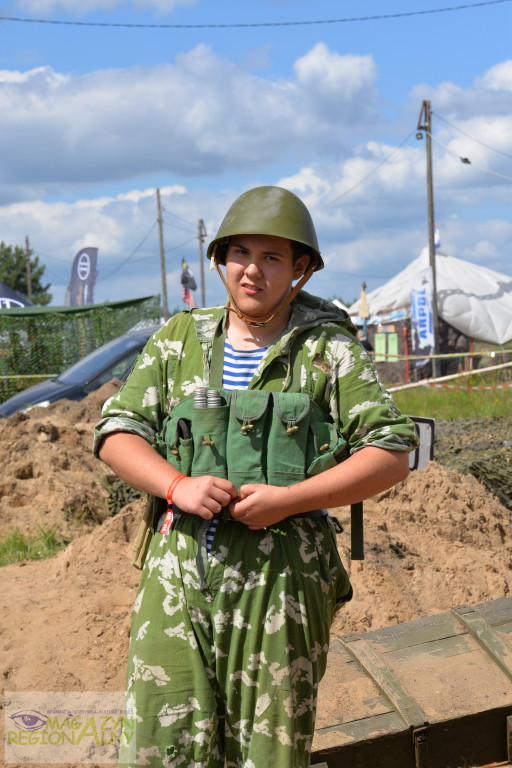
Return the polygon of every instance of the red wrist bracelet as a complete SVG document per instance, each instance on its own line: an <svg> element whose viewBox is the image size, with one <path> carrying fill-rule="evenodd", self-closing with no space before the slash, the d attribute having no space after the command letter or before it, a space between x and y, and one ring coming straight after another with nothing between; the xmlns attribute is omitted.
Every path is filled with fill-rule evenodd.
<svg viewBox="0 0 512 768"><path fill-rule="evenodd" d="M175 489L179 482L187 476L183 474L179 474L178 476L174 478L170 485L168 489L166 499L167 497L167 503L170 507L172 503L172 497Z"/></svg>

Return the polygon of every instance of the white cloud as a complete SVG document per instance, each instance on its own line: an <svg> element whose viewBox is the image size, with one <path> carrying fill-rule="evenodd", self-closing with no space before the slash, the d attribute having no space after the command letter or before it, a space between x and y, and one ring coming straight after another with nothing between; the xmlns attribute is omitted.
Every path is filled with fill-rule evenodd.
<svg viewBox="0 0 512 768"><path fill-rule="evenodd" d="M482 89L483 88L496 91L512 91L512 60L509 60L491 67L480 81Z"/></svg>
<svg viewBox="0 0 512 768"><path fill-rule="evenodd" d="M443 82L434 88L424 84L416 86L411 92L411 100L419 102L426 98L430 99L434 113L434 121L436 112L451 121L469 120L477 116L502 116L510 114L512 103L512 59L496 65L491 68L481 76L475 77L472 85L465 89L449 81Z"/></svg>
<svg viewBox="0 0 512 768"><path fill-rule="evenodd" d="M0 85L5 86L9 84L21 84L32 81L41 76L46 82L49 87L65 81L65 77L57 75L51 68L42 66L27 72L0 70Z"/></svg>
<svg viewBox="0 0 512 768"><path fill-rule="evenodd" d="M38 196L41 183L51 189L50 182L71 185L127 179L141 173L166 172L182 176L217 175L229 169L260 169L285 154L320 154L328 150L340 151L336 137L341 123L347 136L360 130L368 108L361 109L359 116L353 116L352 102L372 102L373 66L365 57L331 55L325 45L316 46L310 55L299 60L297 79L274 81L243 72L202 44L177 57L175 64L96 71L85 75L63 75L46 66L0 79L0 108L4 117L0 126L0 139L5 158L0 175L3 199L7 202L9 193L23 197L22 184L33 185ZM312 95L311 80L314 76L327 83L321 94Z"/></svg>
<svg viewBox="0 0 512 768"><path fill-rule="evenodd" d="M15 5L28 14L40 14L45 17L55 13L65 13L74 16L82 17L91 12L98 11L112 11L120 6L126 5L126 0L78 0L32 0L16 0ZM137 11L154 10L161 14L170 14L178 6L194 6L199 0L131 0L129 4Z"/></svg>
<svg viewBox="0 0 512 768"><path fill-rule="evenodd" d="M371 55L359 56L349 54L343 55L336 52L331 52L325 43L319 42L305 55L296 61L294 67L297 77L298 84L303 88L330 100L335 98L345 102L352 99L362 92L371 89L376 79L377 72L375 63Z"/></svg>

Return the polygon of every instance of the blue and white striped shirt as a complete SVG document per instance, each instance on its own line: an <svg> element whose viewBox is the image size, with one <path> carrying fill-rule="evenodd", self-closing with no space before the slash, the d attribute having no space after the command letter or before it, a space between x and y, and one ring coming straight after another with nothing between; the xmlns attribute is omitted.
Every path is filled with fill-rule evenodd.
<svg viewBox="0 0 512 768"><path fill-rule="evenodd" d="M225 390L242 389L247 389L249 384L266 352L268 347L245 350L235 350L226 336L224 351L223 386Z"/></svg>

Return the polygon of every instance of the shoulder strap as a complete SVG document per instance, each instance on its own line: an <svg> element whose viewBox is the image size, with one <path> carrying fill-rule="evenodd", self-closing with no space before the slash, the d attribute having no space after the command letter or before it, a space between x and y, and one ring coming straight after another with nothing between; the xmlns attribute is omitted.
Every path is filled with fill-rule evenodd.
<svg viewBox="0 0 512 768"><path fill-rule="evenodd" d="M210 364L209 379L209 387L215 389L221 389L223 381L224 353L225 335L219 327L216 332L213 340Z"/></svg>
<svg viewBox="0 0 512 768"><path fill-rule="evenodd" d="M292 359L292 365L291 380L287 388L287 392L294 393L302 392L300 384L301 378L302 356L303 344L294 344L291 351Z"/></svg>

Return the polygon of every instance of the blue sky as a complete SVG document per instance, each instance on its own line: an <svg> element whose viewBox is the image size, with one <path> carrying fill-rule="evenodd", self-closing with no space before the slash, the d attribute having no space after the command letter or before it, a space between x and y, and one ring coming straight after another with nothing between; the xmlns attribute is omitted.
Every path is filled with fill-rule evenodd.
<svg viewBox="0 0 512 768"><path fill-rule="evenodd" d="M155 188L161 188L169 306L180 306L180 268L182 256L199 276L197 222L202 218L212 238L228 206L244 189L261 184L280 184L300 194L312 212L327 268L312 279L308 289L328 298L338 296L348 303L357 297L363 279L371 292L417 257L427 242L425 141L414 138L423 98L432 103L435 207L444 253L511 275L512 227L512 64L510 49L512 2L506 1L442 12L435 9L475 4L435 0L249 0L239 3L223 0L9 0L0 3L0 16L42 22L0 21L0 240L23 246L26 234L45 267L55 304L62 304L75 252L86 245L100 248L95 301L117 300L161 292ZM224 301L224 290L217 275L206 271L206 303ZM91 26L87 23L149 25L156 27ZM341 20L345 22L295 25L288 22ZM266 24L208 29L207 25ZM384 14L390 18L350 21ZM162 25L191 25L187 28L167 28Z"/></svg>

